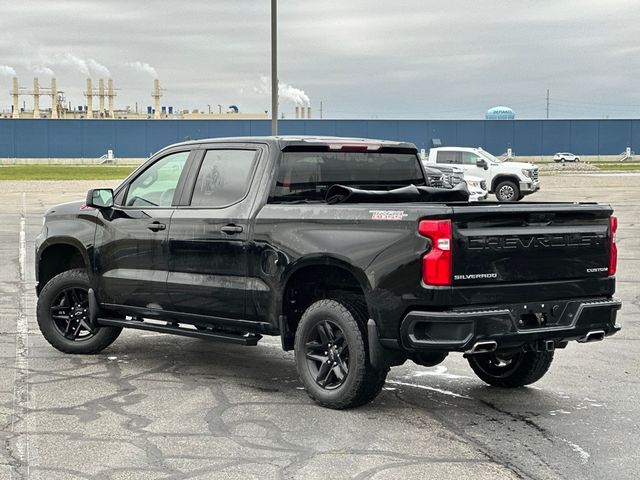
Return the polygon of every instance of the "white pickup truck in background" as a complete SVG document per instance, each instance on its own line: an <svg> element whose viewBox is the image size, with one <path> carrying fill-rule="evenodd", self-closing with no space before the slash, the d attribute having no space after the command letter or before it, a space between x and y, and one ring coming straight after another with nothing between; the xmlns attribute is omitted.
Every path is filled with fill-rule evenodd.
<svg viewBox="0 0 640 480"><path fill-rule="evenodd" d="M471 175L482 178L486 181L488 191L495 194L496 198L502 202L518 201L527 195L534 193L540 189L538 174L538 167L529 163L502 161L491 154L480 148L454 147L440 147L430 149L425 161L426 166L442 165L461 168L466 176Z"/></svg>

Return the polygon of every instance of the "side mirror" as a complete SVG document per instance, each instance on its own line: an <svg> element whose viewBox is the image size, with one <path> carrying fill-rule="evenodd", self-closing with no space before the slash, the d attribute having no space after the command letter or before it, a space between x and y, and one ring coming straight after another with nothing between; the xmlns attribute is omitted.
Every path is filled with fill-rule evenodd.
<svg viewBox="0 0 640 480"><path fill-rule="evenodd" d="M86 206L100 209L103 208L109 208L113 206L113 189L92 189L88 191L86 199Z"/></svg>
<svg viewBox="0 0 640 480"><path fill-rule="evenodd" d="M484 168L486 171L488 168L487 161L481 158L477 158L476 162L476 166L482 168Z"/></svg>

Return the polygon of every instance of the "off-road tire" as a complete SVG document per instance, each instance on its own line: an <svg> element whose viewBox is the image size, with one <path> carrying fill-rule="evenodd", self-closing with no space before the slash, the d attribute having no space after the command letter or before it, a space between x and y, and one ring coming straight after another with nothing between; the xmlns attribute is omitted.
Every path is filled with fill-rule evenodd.
<svg viewBox="0 0 640 480"><path fill-rule="evenodd" d="M510 180L505 180L498 183L495 189L495 194L498 201L503 202L514 202L518 200L520 196L519 186L514 182ZM510 192L510 195L507 193Z"/></svg>
<svg viewBox="0 0 640 480"><path fill-rule="evenodd" d="M366 313L360 303L346 299L332 300L326 299L313 303L303 314L296 331L294 348L296 365L299 377L309 397L321 406L334 409L345 409L357 407L370 402L379 394L385 382L389 368L376 369L370 364L366 340ZM306 345L315 328L326 319L340 328L348 345L349 357L348 372L343 383L339 386L331 390L324 388L318 384L308 364Z"/></svg>
<svg viewBox="0 0 640 480"><path fill-rule="evenodd" d="M495 366L496 354L486 354L472 355L468 357L468 361L475 374L483 381L493 386L505 388L514 388L523 386L534 383L543 377L549 369L554 356L554 352L518 352L513 359L513 363L501 368Z"/></svg>
<svg viewBox="0 0 640 480"><path fill-rule="evenodd" d="M82 269L74 269L60 273L49 281L43 288L38 298L37 307L37 320L41 333L52 346L62 352L73 354L94 354L100 352L114 342L121 332L123 328L115 327L97 327L95 331L90 337L77 341L68 339L57 328L52 317L51 309L55 300L65 289L74 288L81 290L88 290L90 285L86 272Z"/></svg>

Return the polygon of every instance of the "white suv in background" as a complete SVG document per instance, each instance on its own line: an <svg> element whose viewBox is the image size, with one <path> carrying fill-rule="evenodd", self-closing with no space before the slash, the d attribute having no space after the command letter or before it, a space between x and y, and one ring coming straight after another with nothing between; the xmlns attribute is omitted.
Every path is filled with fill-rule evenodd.
<svg viewBox="0 0 640 480"><path fill-rule="evenodd" d="M529 163L503 161L480 148L454 147L438 147L430 150L425 162L426 166L441 165L460 167L466 176L471 175L484 179L487 184L488 191L495 194L497 199L502 202L516 201L539 190L540 186L538 175L538 167Z"/></svg>
<svg viewBox="0 0 640 480"><path fill-rule="evenodd" d="M556 162L580 162L580 157L574 154L567 152L559 152L554 155L553 160Z"/></svg>

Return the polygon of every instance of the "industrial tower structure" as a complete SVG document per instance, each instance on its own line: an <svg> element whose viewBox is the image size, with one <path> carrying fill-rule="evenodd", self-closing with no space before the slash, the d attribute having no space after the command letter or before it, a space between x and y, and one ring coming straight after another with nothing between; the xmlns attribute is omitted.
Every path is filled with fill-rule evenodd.
<svg viewBox="0 0 640 480"><path fill-rule="evenodd" d="M64 110L64 99L63 92L57 90L56 78L51 78L51 87L40 87L38 78L33 78L33 88L31 91L19 86L17 77L13 78L11 93L12 99L12 118L20 118L19 96L33 96L33 118L40 118L40 95L51 96L51 118L60 118Z"/></svg>

